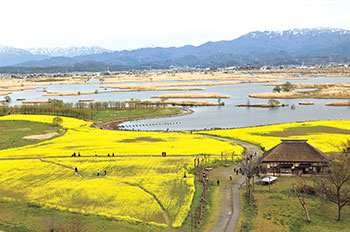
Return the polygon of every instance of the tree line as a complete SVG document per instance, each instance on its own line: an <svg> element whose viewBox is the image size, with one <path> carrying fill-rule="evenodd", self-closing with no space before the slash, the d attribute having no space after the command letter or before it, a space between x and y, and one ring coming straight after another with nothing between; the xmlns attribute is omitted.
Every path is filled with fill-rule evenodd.
<svg viewBox="0 0 350 232"><path fill-rule="evenodd" d="M0 107L0 116L11 114L39 114L63 116L68 116L86 119L92 119L95 115L94 111L105 110L118 110L141 109L150 109L155 108L166 107L166 104L152 104L148 102L142 102L138 100L135 100L128 102L111 101L105 102L89 102L65 103L61 100L55 99L49 99L49 103L44 103L29 105L18 105L10 106L7 104ZM11 103L11 100L8 100L7 103Z"/></svg>

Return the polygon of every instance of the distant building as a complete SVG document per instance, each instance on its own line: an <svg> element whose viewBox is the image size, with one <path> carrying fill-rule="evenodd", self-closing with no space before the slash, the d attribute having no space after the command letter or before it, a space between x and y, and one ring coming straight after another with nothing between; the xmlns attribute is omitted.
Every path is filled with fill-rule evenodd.
<svg viewBox="0 0 350 232"><path fill-rule="evenodd" d="M296 174L319 174L327 172L327 158L325 154L321 151L307 143L307 140L282 140L282 142L264 153L260 160L259 160L261 167L263 173L276 175L277 174L290 174L288 175Z"/></svg>

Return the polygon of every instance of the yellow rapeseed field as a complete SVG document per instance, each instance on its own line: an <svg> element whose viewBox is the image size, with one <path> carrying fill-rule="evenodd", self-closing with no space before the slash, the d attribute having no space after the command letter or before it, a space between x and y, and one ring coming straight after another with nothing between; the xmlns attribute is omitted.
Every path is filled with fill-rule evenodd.
<svg viewBox="0 0 350 232"><path fill-rule="evenodd" d="M192 202L194 191L194 176L188 173L193 163L193 158L158 157L148 158L113 158L83 158L0 161L0 196L5 199L22 200L35 203L44 207L86 214L96 214L118 219L132 221L143 221L163 226L170 224L174 227L181 226L189 211ZM79 175L75 175L74 170L77 166ZM183 178L185 171L188 177ZM107 176L104 176L104 171L107 171ZM99 168L100 175L96 176Z"/></svg>
<svg viewBox="0 0 350 232"><path fill-rule="evenodd" d="M72 118L62 117L63 121L62 126L68 129L63 136L36 144L18 148L14 148L0 151L0 158L11 157L46 157L69 156L75 152L80 152L82 156L94 156L96 151L98 156L106 156L107 154L124 155L160 155L165 152L169 155L196 155L202 153L219 155L222 152L229 154L233 152L240 155L243 151L242 147L226 141L222 141L201 136L182 133L170 132L152 132L130 131L108 131L89 127L90 122ZM10 116L0 117L0 120L24 120L51 123L54 116L40 115L8 115Z"/></svg>
<svg viewBox="0 0 350 232"><path fill-rule="evenodd" d="M65 134L59 137L23 147L0 150L0 158L15 158L52 157L48 159L14 160L0 160L0 198L11 200L21 200L34 203L44 207L52 208L85 214L96 214L127 221L141 221L162 226L180 227L188 214L194 194L194 176L188 173L192 168L194 158L187 155L210 154L218 155L235 153L238 157L243 151L242 147L230 142L213 139L198 135L192 134L169 132L108 131L89 127L90 122L61 116L63 120L62 125L67 130ZM19 120L51 123L55 116L35 115L9 115L0 118L0 120ZM183 157L160 157L163 151L168 155L180 155ZM74 153L80 152L81 157L69 157ZM77 166L79 175L73 173ZM95 156L95 151L98 157L83 157L86 156ZM100 175L96 176L99 169ZM102 175L107 171L107 176ZM124 157L112 157L113 155ZM159 157L151 157L157 154ZM111 157L106 157L109 153Z"/></svg>
<svg viewBox="0 0 350 232"><path fill-rule="evenodd" d="M243 128L223 130L201 131L196 133L201 133L237 139L250 142L256 144L258 144L267 150L280 143L281 139L307 139L309 143L324 152L338 152L343 143L348 139L350 139L350 120L330 120L328 121L298 122L299 123L288 123L272 125Z"/></svg>

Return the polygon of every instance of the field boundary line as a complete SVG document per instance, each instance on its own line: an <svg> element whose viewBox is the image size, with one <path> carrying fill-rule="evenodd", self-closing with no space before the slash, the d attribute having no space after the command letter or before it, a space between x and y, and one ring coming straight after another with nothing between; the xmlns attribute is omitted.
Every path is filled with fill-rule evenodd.
<svg viewBox="0 0 350 232"><path fill-rule="evenodd" d="M143 187L139 185L126 182L122 182L131 186L137 187L139 188L148 194L151 195L160 207L162 210L163 215L165 220L167 224L169 229L172 229L172 224L170 218L170 216L168 212L160 201L156 196L156 195L151 192Z"/></svg>

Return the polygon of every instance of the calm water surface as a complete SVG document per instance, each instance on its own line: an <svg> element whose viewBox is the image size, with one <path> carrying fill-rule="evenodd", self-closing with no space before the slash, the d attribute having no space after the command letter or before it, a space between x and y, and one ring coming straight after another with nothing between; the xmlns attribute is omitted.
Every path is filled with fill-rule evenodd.
<svg viewBox="0 0 350 232"><path fill-rule="evenodd" d="M191 93L196 92L214 92L223 95L229 95L230 99L222 99L226 106L212 107L194 107L190 108L195 112L192 114L178 117L151 119L126 122L122 124L126 129L137 130L193 130L215 128L229 128L262 125L287 122L315 120L341 119L350 120L350 107L333 107L325 106L326 102L338 101L335 99L279 99L281 103L289 104L289 107L277 108L255 108L235 107L236 104L246 104L249 99L250 104L267 103L268 99L256 99L247 97L250 93L272 92L273 86L263 86L267 83L249 83L243 84L215 86L204 86L205 91L190 91ZM12 104L22 104L16 98L25 98L28 100L45 100L51 98L61 99L65 102L76 102L80 99L95 99L95 101L124 101L133 98L144 100L149 99L153 95L159 95L169 93L165 91L118 92L75 96L61 96L49 97L41 96L45 93L34 90L24 90L11 94ZM87 91L104 90L100 86L109 84L70 84L52 85L46 86L48 91L79 91L83 92ZM350 82L350 78L332 78L320 77L300 80L288 80L292 83L335 83ZM301 101L313 101L315 105L297 105ZM213 102L217 102L217 99L203 99ZM178 93L186 93L186 91L171 91ZM277 81L283 83L287 81L284 79ZM291 104L295 104L295 109L291 109Z"/></svg>

